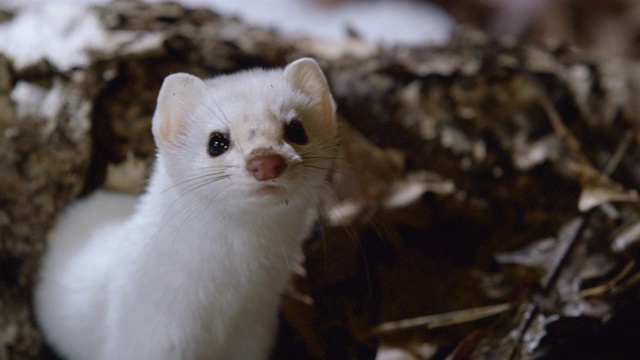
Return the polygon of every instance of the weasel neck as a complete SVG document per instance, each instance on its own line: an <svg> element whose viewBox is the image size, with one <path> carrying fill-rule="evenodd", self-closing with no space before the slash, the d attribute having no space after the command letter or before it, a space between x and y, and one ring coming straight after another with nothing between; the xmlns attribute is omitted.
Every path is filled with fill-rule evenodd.
<svg viewBox="0 0 640 360"><path fill-rule="evenodd" d="M245 211L230 209L228 205L205 198L198 198L197 194L181 193L179 186L175 186L167 175L161 161L156 168L147 189L140 202L134 220L146 234L143 239L149 247L165 246L180 248L180 251L227 252L231 256L236 252L244 252L243 256L265 256L277 250L279 257L284 253L291 254L299 252L300 243L310 232L316 209L314 201L305 202L297 201L285 206L269 206L250 208Z"/></svg>

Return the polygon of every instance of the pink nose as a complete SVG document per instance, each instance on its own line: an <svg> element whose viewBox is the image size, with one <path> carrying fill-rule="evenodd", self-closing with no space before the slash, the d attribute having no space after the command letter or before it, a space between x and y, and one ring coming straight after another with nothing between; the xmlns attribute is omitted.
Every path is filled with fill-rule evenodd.
<svg viewBox="0 0 640 360"><path fill-rule="evenodd" d="M259 181L271 180L276 178L285 170L285 160L279 155L271 154L269 155L262 155L251 158L247 163L247 170Z"/></svg>

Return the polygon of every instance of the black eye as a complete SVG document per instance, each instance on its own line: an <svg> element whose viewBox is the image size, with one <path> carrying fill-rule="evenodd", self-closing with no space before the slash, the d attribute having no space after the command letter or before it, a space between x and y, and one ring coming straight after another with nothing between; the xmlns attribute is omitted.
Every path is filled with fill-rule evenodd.
<svg viewBox="0 0 640 360"><path fill-rule="evenodd" d="M220 155L224 153L228 149L230 141L225 134L219 132L215 132L211 134L211 136L208 145L208 152L211 156L215 157Z"/></svg>
<svg viewBox="0 0 640 360"><path fill-rule="evenodd" d="M284 132L286 139L296 144L300 145L307 144L308 140L306 133L302 124L299 120L293 119L291 122L285 125Z"/></svg>

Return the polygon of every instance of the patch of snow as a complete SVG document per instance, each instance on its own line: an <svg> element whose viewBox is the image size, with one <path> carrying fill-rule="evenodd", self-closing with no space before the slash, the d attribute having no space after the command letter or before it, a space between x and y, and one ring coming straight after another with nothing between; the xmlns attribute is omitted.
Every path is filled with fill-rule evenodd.
<svg viewBox="0 0 640 360"><path fill-rule="evenodd" d="M327 41L341 41L348 38L348 27L368 42L385 45L403 44L408 45L419 45L442 44L448 41L455 25L453 18L439 6L422 1L410 0L387 0L349 1L331 5L323 4L318 0L175 0L186 7L202 7L211 9L224 15L235 16L251 24L275 28L285 35L299 35ZM106 5L109 0L49 0L46 4L53 7L64 5ZM45 4L44 0L6 0L7 4L19 5L30 4ZM166 0L151 0L147 2L162 2Z"/></svg>
<svg viewBox="0 0 640 360"><path fill-rule="evenodd" d="M180 3L190 7L208 7L226 15L234 15L250 23L277 28L285 34L294 35L303 35L321 40L336 41L345 40L348 36L347 28L353 29L363 40L384 45L403 44L419 45L434 44L442 44L448 40L454 26L454 20L443 10L437 6L424 2L405 0L352 1L331 5L322 5L316 0L242 0L238 1L218 0L181 0ZM157 2L162 0L152 0Z"/></svg>
<svg viewBox="0 0 640 360"><path fill-rule="evenodd" d="M34 63L45 57L58 69L65 70L86 63L88 59L85 50L93 47L97 47L105 41L105 32L98 16L87 8L69 3L59 3L54 1L25 7L12 21L0 23L0 52L4 53L11 57L16 67L21 68Z"/></svg>
<svg viewBox="0 0 640 360"><path fill-rule="evenodd" d="M17 82L10 95L11 99L16 105L17 114L19 118L27 117L31 116L36 117L53 118L57 113L61 105L61 101L55 91L50 91L47 89L26 81L21 80Z"/></svg>
<svg viewBox="0 0 640 360"><path fill-rule="evenodd" d="M453 19L437 6L410 0L380 0L345 2L333 5L324 5L318 0L183 0L177 1L187 7L206 7L225 15L236 16L249 23L275 28L285 35L303 36L334 43L349 39L348 28L367 43L391 46L396 44L417 45L442 44L448 40L454 26ZM113 46L124 41L112 37L104 30L96 12L90 9L88 5L106 5L108 0L7 0L2 6L22 8L11 21L0 23L0 52L12 58L16 68L24 68L46 57L56 69L64 71L87 64L87 49Z"/></svg>

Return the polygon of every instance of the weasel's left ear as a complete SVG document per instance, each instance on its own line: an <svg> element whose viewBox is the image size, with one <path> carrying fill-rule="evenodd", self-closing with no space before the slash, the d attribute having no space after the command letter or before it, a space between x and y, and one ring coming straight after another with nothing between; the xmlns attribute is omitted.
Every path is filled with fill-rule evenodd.
<svg viewBox="0 0 640 360"><path fill-rule="evenodd" d="M335 103L331 95L328 83L318 63L313 58L301 58L291 63L285 67L284 72L285 77L290 80L294 88L311 98L313 107L319 114L323 114L325 119L331 123L325 125L334 127L336 122L334 114L335 110Z"/></svg>
<svg viewBox="0 0 640 360"><path fill-rule="evenodd" d="M152 126L152 131L157 145L160 150L168 150L173 147L177 146L181 146L187 131L188 120L192 115L198 104L202 103L203 99L207 92L205 83L199 77L184 73L176 73L166 77L159 92L156 109L153 117Z"/></svg>

